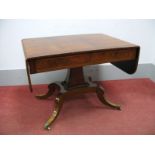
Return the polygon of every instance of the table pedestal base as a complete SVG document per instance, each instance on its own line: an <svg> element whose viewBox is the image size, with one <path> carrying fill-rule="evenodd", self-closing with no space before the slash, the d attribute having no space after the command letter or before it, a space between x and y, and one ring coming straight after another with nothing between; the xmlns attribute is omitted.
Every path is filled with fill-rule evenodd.
<svg viewBox="0 0 155 155"><path fill-rule="evenodd" d="M46 99L55 93L57 89L57 93L58 92L56 99L55 97L55 105L54 110L49 118L45 124L44 128L46 129L50 129L50 125L55 121L59 114L63 104L64 100L71 97L71 96L78 95L86 93L96 93L98 98L101 102L102 103L115 109L120 110L120 105L114 104L108 101L104 96L104 91L102 87L97 84L92 82L91 78L89 76L88 80L85 80L83 73L83 68L81 67L77 67L79 68L73 68L69 69L67 76L65 81L60 83L60 82L53 83L48 85L48 92L45 94L35 96L39 99Z"/></svg>

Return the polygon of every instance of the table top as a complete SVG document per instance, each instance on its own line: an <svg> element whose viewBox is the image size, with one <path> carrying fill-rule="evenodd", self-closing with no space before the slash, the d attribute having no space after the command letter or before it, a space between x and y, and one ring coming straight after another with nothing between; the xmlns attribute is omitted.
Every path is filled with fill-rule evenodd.
<svg viewBox="0 0 155 155"><path fill-rule="evenodd" d="M30 89L32 92L32 88L30 74L32 74L62 69L71 68L75 68L90 65L105 63L109 62L113 65L117 67L127 73L131 74L135 72L137 68L138 64L139 55L140 47L134 44L103 34L83 34L79 35L71 35L51 37L34 38L24 39L22 41L25 57L26 63L26 67L28 78Z"/></svg>
<svg viewBox="0 0 155 155"><path fill-rule="evenodd" d="M22 40L25 56L26 60L27 59L42 57L59 55L63 55L74 54L84 52L88 52L100 50L116 49L137 47L137 45L109 36L104 34L82 34L80 35L70 35L60 36L50 37L34 38L24 39Z"/></svg>

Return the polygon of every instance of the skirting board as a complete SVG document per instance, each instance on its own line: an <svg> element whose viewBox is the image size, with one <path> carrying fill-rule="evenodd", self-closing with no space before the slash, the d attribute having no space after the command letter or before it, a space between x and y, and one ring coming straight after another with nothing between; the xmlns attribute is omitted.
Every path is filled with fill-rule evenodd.
<svg viewBox="0 0 155 155"><path fill-rule="evenodd" d="M91 76L93 80L97 81L102 80L115 80L120 79L139 78L149 78L155 81L155 65L151 64L139 64L137 71L133 74L131 75L127 74L122 71L111 65L98 65L88 66L84 67L84 70L85 76ZM17 85L26 85L28 84L26 70L24 69L19 69L15 70L0 70L0 86ZM65 78L67 71L65 68L64 70L54 71L50 72L42 73L31 75L32 84L48 84L55 81L63 81Z"/></svg>

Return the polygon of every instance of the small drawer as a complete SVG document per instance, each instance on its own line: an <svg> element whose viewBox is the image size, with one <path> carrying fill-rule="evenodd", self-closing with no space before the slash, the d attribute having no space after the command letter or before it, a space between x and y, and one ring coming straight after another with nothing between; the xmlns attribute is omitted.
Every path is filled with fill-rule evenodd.
<svg viewBox="0 0 155 155"><path fill-rule="evenodd" d="M67 68L71 68L80 66L84 66L85 65L89 62L90 62L90 58L89 54L78 54L80 55L64 56L58 57L44 58L36 59L35 62L35 68L36 72L42 72L56 70Z"/></svg>
<svg viewBox="0 0 155 155"><path fill-rule="evenodd" d="M92 53L91 58L91 60L90 60L92 64L97 63L105 63L112 62L121 61L132 60L136 58L136 49L132 49L133 48L129 49L124 49L111 51L107 51L95 53Z"/></svg>

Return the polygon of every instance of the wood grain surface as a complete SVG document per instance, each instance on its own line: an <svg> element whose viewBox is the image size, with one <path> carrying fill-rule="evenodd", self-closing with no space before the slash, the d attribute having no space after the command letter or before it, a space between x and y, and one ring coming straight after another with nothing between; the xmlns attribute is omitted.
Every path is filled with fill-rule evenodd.
<svg viewBox="0 0 155 155"><path fill-rule="evenodd" d="M51 56L69 54L73 54L81 52L89 52L99 50L104 50L111 49L122 48L135 47L136 45L130 43L119 39L113 38L113 37L102 34L84 34L80 35L71 35L61 36L51 37L37 38L23 39L22 41L24 49L26 59L33 58L43 57L47 56Z"/></svg>

